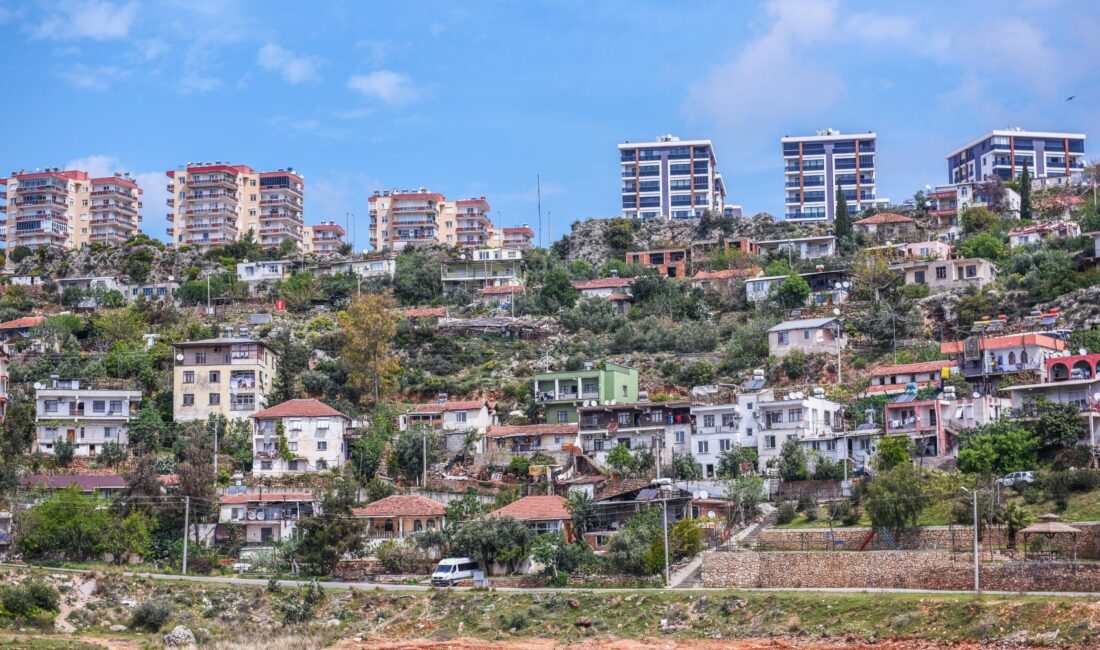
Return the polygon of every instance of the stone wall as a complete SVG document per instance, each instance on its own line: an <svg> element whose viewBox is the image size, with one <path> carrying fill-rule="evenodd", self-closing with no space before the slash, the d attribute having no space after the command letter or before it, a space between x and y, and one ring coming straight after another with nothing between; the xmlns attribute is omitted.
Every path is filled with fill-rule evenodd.
<svg viewBox="0 0 1100 650"><path fill-rule="evenodd" d="M804 552L718 552L705 555L702 566L703 586L726 588L775 588L796 587L819 588L872 588L970 590L973 585L973 569L970 558L964 555L933 551L869 551L860 553ZM1100 591L1100 565L1092 564L1049 562L1002 562L981 565L982 589L995 591Z"/></svg>
<svg viewBox="0 0 1100 650"><path fill-rule="evenodd" d="M871 528L833 528L831 538L829 529L781 529L773 528L762 531L757 540L758 545L765 550L787 551L814 550L858 550ZM972 547L972 526L933 526L908 529L896 540L901 548L906 550L951 549L968 553ZM1077 559L1100 559L1100 522L1071 523L1083 533L1077 537ZM1004 549L1007 545L1007 536L1001 526L985 529L981 542L984 549L988 549L990 545ZM893 548L878 536L867 546L868 550L885 550ZM1065 547L1067 557L1072 556L1071 539L1067 536L1056 539L1055 544ZM1023 543L1022 536L1018 536L1017 543L1020 548Z"/></svg>

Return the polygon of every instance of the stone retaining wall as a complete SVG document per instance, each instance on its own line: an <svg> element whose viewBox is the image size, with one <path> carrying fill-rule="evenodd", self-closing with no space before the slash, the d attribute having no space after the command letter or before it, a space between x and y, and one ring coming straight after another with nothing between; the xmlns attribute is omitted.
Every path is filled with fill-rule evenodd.
<svg viewBox="0 0 1100 650"><path fill-rule="evenodd" d="M833 528L831 539L829 529L781 529L771 528L760 533L757 543L766 550L787 551L814 550L858 550L871 528ZM909 529L902 534L897 541L900 547L907 550L952 549L967 553L972 547L972 526L934 526ZM1100 522L1071 523L1082 532L1077 539L1077 559L1100 559ZM1007 536L1001 526L995 526L984 531L982 542L984 549L992 545L1002 548L1007 547ZM1072 556L1071 540L1070 536L1059 536L1054 543L1065 547L1067 558ZM885 542L877 537L867 548L871 550L884 550ZM1017 545L1022 548L1022 536L1017 536Z"/></svg>
<svg viewBox="0 0 1100 650"><path fill-rule="evenodd" d="M973 568L970 558L963 555L932 551L869 551L860 553L800 552L715 552L704 556L702 567L703 586L726 588L774 588L795 587L818 588L871 588L969 590L973 587ZM1100 565L1092 564L1051 562L1002 562L981 565L981 582L983 590L1004 591L1100 591Z"/></svg>

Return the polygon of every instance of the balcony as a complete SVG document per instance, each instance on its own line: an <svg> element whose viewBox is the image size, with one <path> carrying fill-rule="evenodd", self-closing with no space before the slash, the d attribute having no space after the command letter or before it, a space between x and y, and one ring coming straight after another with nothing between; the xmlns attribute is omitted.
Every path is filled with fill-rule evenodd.
<svg viewBox="0 0 1100 650"><path fill-rule="evenodd" d="M986 375L993 375L1016 372L1022 372L1039 371L1043 370L1043 364L1036 361L1030 361L1023 363L1008 363L1000 364L987 361L983 362L975 361L965 361L960 369L965 377L978 377ZM970 280L977 280L977 278L971 278Z"/></svg>
<svg viewBox="0 0 1100 650"><path fill-rule="evenodd" d="M300 211L302 210L302 206L300 202L287 199L267 199L259 201L261 206L288 206Z"/></svg>
<svg viewBox="0 0 1100 650"><path fill-rule="evenodd" d="M193 208L185 211L185 215L223 215L230 216L234 218L237 216L235 211L224 208Z"/></svg>
<svg viewBox="0 0 1100 650"><path fill-rule="evenodd" d="M237 183L235 179L227 176L222 176L203 178L197 178L192 176L188 183L189 187L220 187L232 189L237 189Z"/></svg>

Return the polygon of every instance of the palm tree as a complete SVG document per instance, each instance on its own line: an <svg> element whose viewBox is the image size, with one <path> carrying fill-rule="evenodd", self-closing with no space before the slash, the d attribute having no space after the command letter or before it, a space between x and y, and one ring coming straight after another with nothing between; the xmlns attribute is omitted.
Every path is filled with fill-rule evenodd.
<svg viewBox="0 0 1100 650"><path fill-rule="evenodd" d="M570 513L575 535L579 540L588 530L592 524L595 513L595 500L585 492L577 491L573 491L568 496L565 507Z"/></svg>
<svg viewBox="0 0 1100 650"><path fill-rule="evenodd" d="M1008 548L1013 549L1016 547L1016 540L1018 532L1030 524L1033 519L1030 513L1019 505L1016 501L1006 503L1000 514L1000 522L1005 526L1008 539Z"/></svg>

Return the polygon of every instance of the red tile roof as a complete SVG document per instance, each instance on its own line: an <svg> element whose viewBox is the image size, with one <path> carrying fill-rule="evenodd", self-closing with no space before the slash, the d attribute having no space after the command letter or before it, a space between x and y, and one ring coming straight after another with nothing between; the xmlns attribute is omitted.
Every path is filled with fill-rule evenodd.
<svg viewBox="0 0 1100 650"><path fill-rule="evenodd" d="M360 508L354 508L352 512L357 517L421 516L440 516L446 513L445 505L418 495L393 495L379 500Z"/></svg>
<svg viewBox="0 0 1100 650"><path fill-rule="evenodd" d="M1030 334L1011 335L981 339L980 350L989 350L1002 349L1027 345L1035 345L1059 351L1065 349L1066 345L1064 341L1040 334L1028 333ZM941 342L941 352L947 354L955 354L962 353L964 346L963 341Z"/></svg>
<svg viewBox="0 0 1100 650"><path fill-rule="evenodd" d="M507 227L502 229L504 233L509 234L526 234L531 237L535 236L534 235L534 231L529 227L513 227L507 228Z"/></svg>
<svg viewBox="0 0 1100 650"><path fill-rule="evenodd" d="M527 496L488 514L489 517L510 517L518 520L529 521L568 520L572 517L565 506L566 502L565 498L558 496Z"/></svg>
<svg viewBox="0 0 1100 650"><path fill-rule="evenodd" d="M699 271L693 277L694 280L729 279L754 276L762 270L758 267L743 269L730 269L714 271Z"/></svg>
<svg viewBox="0 0 1100 650"><path fill-rule="evenodd" d="M253 414L251 417L258 419L263 419L289 417L347 417L346 415L316 399L292 399Z"/></svg>
<svg viewBox="0 0 1100 650"><path fill-rule="evenodd" d="M18 329L34 327L40 325L45 322L45 318L40 316L35 316L31 317L24 317L9 321L0 323L0 330L9 329Z"/></svg>
<svg viewBox="0 0 1100 650"><path fill-rule="evenodd" d="M600 279L577 281L573 281L572 284L577 290L582 290L628 287L632 282L632 278L604 278Z"/></svg>
<svg viewBox="0 0 1100 650"><path fill-rule="evenodd" d="M30 486L51 489L64 489L76 485L84 492L102 489L124 489L127 485L125 478L120 475L37 475L26 476L20 479L20 484L26 487Z"/></svg>
<svg viewBox="0 0 1100 650"><path fill-rule="evenodd" d="M404 310L403 315L407 318L422 318L443 317L447 317L447 308L443 307L436 308L412 308Z"/></svg>
<svg viewBox="0 0 1100 650"><path fill-rule="evenodd" d="M518 293L522 293L525 289L525 285L504 285L500 286L487 286L481 289L481 295L501 295Z"/></svg>
<svg viewBox="0 0 1100 650"><path fill-rule="evenodd" d="M413 408L412 413L435 413L447 411L457 411L478 410L483 406L487 404L487 400L470 400L466 401L452 401L418 405Z"/></svg>
<svg viewBox="0 0 1100 650"><path fill-rule="evenodd" d="M872 371L871 376L884 376L898 374L902 374L932 372L938 372L944 367L956 367L956 362L953 360L937 360L939 361L923 362L883 366Z"/></svg>
<svg viewBox="0 0 1100 650"><path fill-rule="evenodd" d="M578 424L574 423L570 424L543 424L521 425L490 426L484 435L485 438L527 435L541 435L545 434L566 435L576 435L578 432Z"/></svg>
<svg viewBox="0 0 1100 650"><path fill-rule="evenodd" d="M914 219L896 213L886 212L882 212L857 221L854 223L860 225L876 224L899 223L913 223Z"/></svg>
<svg viewBox="0 0 1100 650"><path fill-rule="evenodd" d="M617 293L613 294L610 294L605 297L610 301L625 301L632 300L631 296L624 294Z"/></svg>
<svg viewBox="0 0 1100 650"><path fill-rule="evenodd" d="M265 491L261 494L260 492L244 494L229 494L221 495L219 500L222 505L233 505L249 503L308 501L319 500L319 497L311 493L305 492L283 491Z"/></svg>

